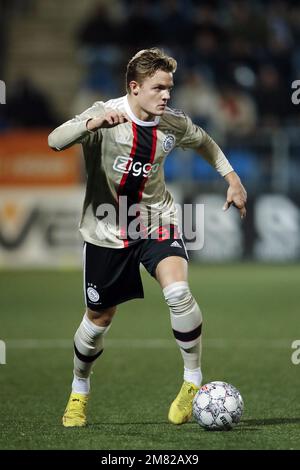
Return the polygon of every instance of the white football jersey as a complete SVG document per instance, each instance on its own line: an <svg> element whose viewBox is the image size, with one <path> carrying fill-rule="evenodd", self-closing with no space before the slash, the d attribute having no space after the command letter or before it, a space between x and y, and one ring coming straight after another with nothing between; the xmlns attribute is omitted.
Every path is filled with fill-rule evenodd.
<svg viewBox="0 0 300 470"><path fill-rule="evenodd" d="M62 150L76 143L82 144L85 161L87 177L86 193L80 225L80 231L85 241L101 246L116 248L122 248L136 242L141 236L146 237L159 230L162 225L178 225L173 198L166 188L164 176L164 160L175 147L194 148L204 147L206 160L209 153L209 161L217 170L223 176L233 170L223 153L217 145L204 130L197 126L182 112L167 107L163 115L151 122L139 120L130 109L127 96L105 102L98 102L78 116L61 125L49 135L49 145L57 150ZM86 125L89 119L103 115L108 109L115 109L127 113L131 121L114 127L88 131Z"/></svg>

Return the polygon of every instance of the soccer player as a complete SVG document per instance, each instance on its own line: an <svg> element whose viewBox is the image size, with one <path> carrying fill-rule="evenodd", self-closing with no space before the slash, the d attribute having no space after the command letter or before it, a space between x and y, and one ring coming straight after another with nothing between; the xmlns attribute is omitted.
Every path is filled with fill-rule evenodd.
<svg viewBox="0 0 300 470"><path fill-rule="evenodd" d="M84 286L86 311L74 337L74 376L70 398L63 416L64 427L84 426L87 422L86 407L90 391L90 373L94 362L103 352L105 336L109 329L118 304L134 298L143 298L143 289L139 268L140 262L158 282L170 311L171 326L184 362L183 385L170 407L168 417L170 422L178 425L188 421L192 414L192 401L201 384L202 378L200 359L202 316L201 311L189 288L188 279L188 256L179 230L174 201L165 186L163 166L165 159L174 147L192 148L207 160L229 184L224 210L233 205L239 210L242 218L246 215L246 192L239 178L218 146L204 130L194 124L184 112L172 109L167 105L173 85L173 75L177 66L176 61L157 48L141 50L128 62L126 76L127 95L104 102L96 102L93 106L54 130L49 136L49 146L55 150L61 151L77 143L82 145L86 165L87 179L86 193L80 227L84 242Z"/></svg>

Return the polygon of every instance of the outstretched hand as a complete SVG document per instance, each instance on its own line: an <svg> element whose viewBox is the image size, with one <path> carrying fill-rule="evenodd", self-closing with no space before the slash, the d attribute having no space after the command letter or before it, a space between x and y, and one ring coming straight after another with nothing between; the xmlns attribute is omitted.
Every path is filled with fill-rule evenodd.
<svg viewBox="0 0 300 470"><path fill-rule="evenodd" d="M229 184L227 192L227 198L222 210L226 211L232 205L238 209L240 213L241 219L246 218L246 211L247 193L238 176L234 172L234 174L225 175L229 177L227 178L225 177Z"/></svg>

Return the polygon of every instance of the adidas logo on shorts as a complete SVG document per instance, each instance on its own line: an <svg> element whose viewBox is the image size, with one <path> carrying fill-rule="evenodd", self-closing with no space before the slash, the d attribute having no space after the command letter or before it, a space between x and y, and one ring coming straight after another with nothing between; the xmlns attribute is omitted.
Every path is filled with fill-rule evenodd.
<svg viewBox="0 0 300 470"><path fill-rule="evenodd" d="M173 241L175 242L171 242L173 243L169 246L173 247L177 247L182 248L182 247L177 241Z"/></svg>

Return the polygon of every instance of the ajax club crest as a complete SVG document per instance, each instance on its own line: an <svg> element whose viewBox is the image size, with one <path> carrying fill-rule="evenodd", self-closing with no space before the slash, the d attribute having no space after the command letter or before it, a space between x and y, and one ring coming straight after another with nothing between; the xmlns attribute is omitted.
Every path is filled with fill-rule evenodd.
<svg viewBox="0 0 300 470"><path fill-rule="evenodd" d="M94 303L98 302L99 298L100 298L99 294L95 288L97 287L95 286L91 287L92 285L93 284L88 284L90 287L87 288L87 295L90 301Z"/></svg>
<svg viewBox="0 0 300 470"><path fill-rule="evenodd" d="M170 134L168 134L164 139L162 144L164 152L169 152L174 148L176 140L174 135Z"/></svg>

